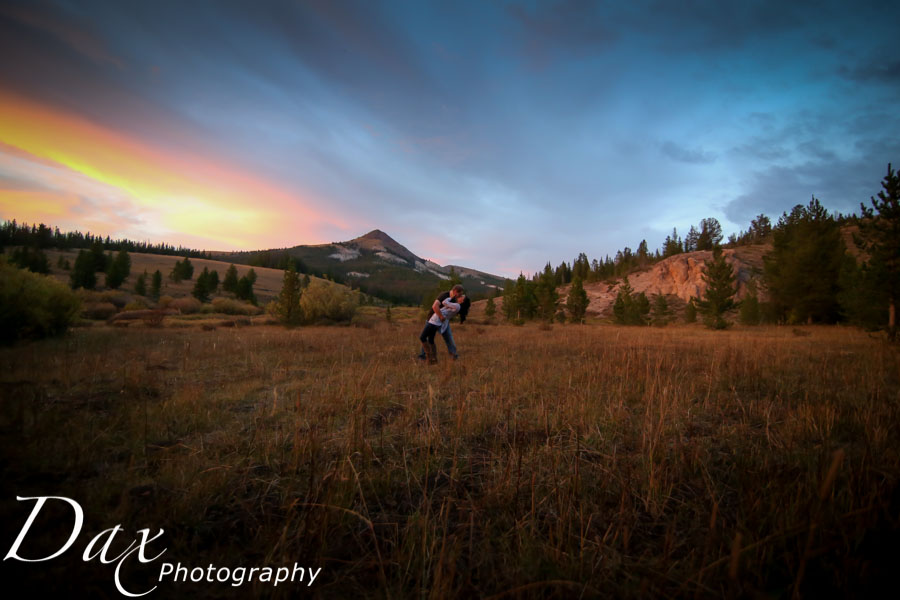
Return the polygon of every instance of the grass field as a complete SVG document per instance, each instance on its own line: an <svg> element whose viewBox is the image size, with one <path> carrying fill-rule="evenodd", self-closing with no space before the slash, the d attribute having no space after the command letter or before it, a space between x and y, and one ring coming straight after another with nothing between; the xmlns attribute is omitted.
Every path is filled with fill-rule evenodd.
<svg viewBox="0 0 900 600"><path fill-rule="evenodd" d="M313 586L211 583L163 584L150 597L503 598L795 596L869 596L880 582L893 582L900 539L900 357L896 348L852 328L757 328L714 333L695 327L625 328L606 326L453 326L462 359L449 362L439 340L440 362L431 368L415 361L418 320L389 325L292 329L263 326L212 330L91 327L73 330L67 337L0 349L4 492L0 512L8 545L32 508L14 496L55 495L77 499L85 511L84 533L70 552L51 562L16 565L16 575L37 590L79 590L114 597L113 566L82 562L81 552L92 534L121 523L130 541L138 528L165 529L165 558L147 565L125 566L126 579L136 592L156 585L161 560L192 566L277 566L295 563L323 569ZM71 511L48 509L33 533L34 552L60 545L71 530Z"/></svg>

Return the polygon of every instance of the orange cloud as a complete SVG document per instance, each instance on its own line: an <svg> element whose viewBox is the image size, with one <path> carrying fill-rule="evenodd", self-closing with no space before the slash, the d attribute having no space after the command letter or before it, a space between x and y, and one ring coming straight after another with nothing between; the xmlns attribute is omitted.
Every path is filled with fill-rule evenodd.
<svg viewBox="0 0 900 600"><path fill-rule="evenodd" d="M73 194L62 194L50 191L30 190L12 190L0 189L0 214L16 215L17 210L23 206L27 206L29 215L25 222L33 222L56 223L67 216L70 209L79 202Z"/></svg>
<svg viewBox="0 0 900 600"><path fill-rule="evenodd" d="M307 195L284 189L242 171L239 167L184 153L172 153L103 127L73 114L8 93L0 92L0 173L27 179L40 191L28 194L0 184L0 211L21 220L37 220L36 215L71 214L77 204L72 198L87 199L87 208L125 210L140 222L146 233L162 234L177 233L208 242L206 247L259 248L285 244L324 241L321 228L345 228L340 218L317 210L315 199ZM2 158L3 144L16 150Z"/></svg>

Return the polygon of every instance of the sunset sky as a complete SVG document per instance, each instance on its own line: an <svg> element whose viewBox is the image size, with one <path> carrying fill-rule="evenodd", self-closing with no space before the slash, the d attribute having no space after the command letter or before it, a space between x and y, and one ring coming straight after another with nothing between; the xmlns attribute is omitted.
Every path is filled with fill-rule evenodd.
<svg viewBox="0 0 900 600"><path fill-rule="evenodd" d="M267 248L348 240L378 227L420 256L509 276L573 259L580 251L599 258L645 239L654 250L675 226L681 235L704 217L717 217L727 234L745 228L759 212L773 218L815 195L830 211L853 212L877 192L888 163L900 164L900 2L638 1L634 2L344 1L3 1L0 5L0 217L128 238L218 250Z"/></svg>

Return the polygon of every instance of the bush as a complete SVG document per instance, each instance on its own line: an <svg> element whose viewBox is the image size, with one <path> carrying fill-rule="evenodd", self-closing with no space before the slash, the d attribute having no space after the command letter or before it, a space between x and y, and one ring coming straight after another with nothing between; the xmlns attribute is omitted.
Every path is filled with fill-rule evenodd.
<svg viewBox="0 0 900 600"><path fill-rule="evenodd" d="M129 311L144 310L148 308L147 304L138 298L137 300L133 300L124 306L123 311Z"/></svg>
<svg viewBox="0 0 900 600"><path fill-rule="evenodd" d="M759 300L756 295L749 295L741 302L739 310L739 320L741 324L754 326L760 324L761 318L761 312Z"/></svg>
<svg viewBox="0 0 900 600"><path fill-rule="evenodd" d="M232 299L227 298L217 297L212 300L212 305L214 312L232 315L239 315L250 316L260 314L264 311L260 308L247 303Z"/></svg>
<svg viewBox="0 0 900 600"><path fill-rule="evenodd" d="M158 298L157 305L157 309L167 309L174 300L174 298L168 295L164 295Z"/></svg>
<svg viewBox="0 0 900 600"><path fill-rule="evenodd" d="M184 314L191 314L198 313L201 308L201 303L196 298L190 297L186 297L173 300L167 304L167 308L172 308L177 310Z"/></svg>
<svg viewBox="0 0 900 600"><path fill-rule="evenodd" d="M323 280L314 280L304 292L300 300L300 304L304 321L309 323L320 322L350 322L358 306L358 293L352 292L346 288Z"/></svg>
<svg viewBox="0 0 900 600"><path fill-rule="evenodd" d="M72 324L80 309L80 300L67 286L48 276L40 275L19 269L0 259L0 341L7 343L22 339L43 337L61 334Z"/></svg>
<svg viewBox="0 0 900 600"><path fill-rule="evenodd" d="M132 299L130 295L121 292L113 291L105 291L100 294L101 301L110 303L116 306L116 308L121 310L130 303Z"/></svg>
<svg viewBox="0 0 900 600"><path fill-rule="evenodd" d="M118 312L116 306L108 302L91 302L86 304L82 312L82 316L88 319L97 320L107 320Z"/></svg>
<svg viewBox="0 0 900 600"><path fill-rule="evenodd" d="M688 302L685 308L684 315L684 319L685 323L695 323L697 315L696 307L694 304L694 298L692 297Z"/></svg>

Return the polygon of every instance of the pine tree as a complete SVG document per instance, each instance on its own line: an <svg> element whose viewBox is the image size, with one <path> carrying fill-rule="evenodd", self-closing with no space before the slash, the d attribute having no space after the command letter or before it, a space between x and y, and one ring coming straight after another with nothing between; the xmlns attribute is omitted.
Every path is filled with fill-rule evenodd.
<svg viewBox="0 0 900 600"><path fill-rule="evenodd" d="M545 322L551 322L556 314L558 297L558 293L556 289L555 275L549 261L538 279L535 291L538 317Z"/></svg>
<svg viewBox="0 0 900 600"><path fill-rule="evenodd" d="M113 289L118 289L130 273L131 259L126 250L120 250L113 260L109 261L106 273L106 287Z"/></svg>
<svg viewBox="0 0 900 600"><path fill-rule="evenodd" d="M95 264L95 257L89 251L81 250L77 256L72 272L70 274L70 280L72 288L76 289L80 287L86 289L93 289L96 285L96 274L94 268Z"/></svg>
<svg viewBox="0 0 900 600"><path fill-rule="evenodd" d="M215 270L209 271L207 282L207 288L210 294L216 293L220 282L218 272Z"/></svg>
<svg viewBox="0 0 900 600"><path fill-rule="evenodd" d="M639 243L636 256L637 257L638 265L642 267L648 263L650 257L649 252L648 245L645 239Z"/></svg>
<svg viewBox="0 0 900 600"><path fill-rule="evenodd" d="M618 324L627 325L647 325L650 308L650 303L645 294L642 292L635 294L626 275L619 289L613 307L614 319Z"/></svg>
<svg viewBox="0 0 900 600"><path fill-rule="evenodd" d="M889 305L889 299L882 281L883 277L879 270L871 267L870 261L859 264L853 256L847 253L843 261L839 277L840 289L838 297L843 317L850 323L872 331L883 328L888 324L889 312L885 310Z"/></svg>
<svg viewBox="0 0 900 600"><path fill-rule="evenodd" d="M573 281L576 276L583 281L585 281L589 275L590 271L590 263L586 254L582 252L578 256L573 263L571 276Z"/></svg>
<svg viewBox="0 0 900 600"><path fill-rule="evenodd" d="M300 304L301 292L301 284L299 276L296 271L293 263L290 263L288 268L284 273L282 289L276 302L276 314L279 320L286 325L291 326L300 324L302 317L302 313ZM390 307L388 307L388 320L390 323Z"/></svg>
<svg viewBox="0 0 900 600"><path fill-rule="evenodd" d="M589 302L587 295L583 287L581 278L576 275L573 277L571 286L567 297L566 308L569 314L570 321L574 323L583 323L586 312Z"/></svg>
<svg viewBox="0 0 900 600"><path fill-rule="evenodd" d="M692 252L697 250L698 239L699 237L699 233L696 228L692 225L689 230L689 231L684 240L684 252Z"/></svg>
<svg viewBox="0 0 900 600"><path fill-rule="evenodd" d="M752 243L757 243L761 242L770 236L772 231L772 227L770 219L764 214L759 214L756 218L751 221L750 227L748 233L749 241Z"/></svg>
<svg viewBox="0 0 900 600"><path fill-rule="evenodd" d="M161 293L162 281L162 276L161 271L157 269L153 274L152 278L151 289L151 296L155 299L159 299Z"/></svg>
<svg viewBox="0 0 900 600"><path fill-rule="evenodd" d="M896 307L900 297L900 175L888 164L887 173L882 182L882 190L878 192L877 197L871 197L871 208L861 204L862 218L859 223L858 243L869 255L868 266L883 290L888 299L888 333L891 340L896 339L897 328L896 321Z"/></svg>
<svg viewBox="0 0 900 600"><path fill-rule="evenodd" d="M209 283L209 272L206 266L196 280L191 294L198 300L203 303L209 302L209 291L208 287Z"/></svg>
<svg viewBox="0 0 900 600"><path fill-rule="evenodd" d="M506 279L504 285L501 304L501 311L504 317L508 321L512 321L517 318L518 308L516 304L515 288L515 284L511 279Z"/></svg>
<svg viewBox="0 0 900 600"><path fill-rule="evenodd" d="M761 313L760 304L758 299L756 282L752 279L747 285L748 291L747 296L740 302L739 315L739 320L741 324L755 326L760 324L761 320Z"/></svg>
<svg viewBox="0 0 900 600"><path fill-rule="evenodd" d="M135 293L141 296L146 296L147 292L146 284L147 274L146 269L142 274L138 276L136 280L134 289Z"/></svg>
<svg viewBox="0 0 900 600"><path fill-rule="evenodd" d="M253 290L253 284L248 276L243 276L238 280L235 294L238 299L245 300L254 305L257 305L257 300Z"/></svg>
<svg viewBox="0 0 900 600"><path fill-rule="evenodd" d="M170 272L169 277L173 282L178 283L184 278L183 275L182 263L179 259L175 264L173 268Z"/></svg>
<svg viewBox="0 0 900 600"><path fill-rule="evenodd" d="M631 313L631 307L633 302L632 295L633 290L626 275L619 289L613 307L614 318L617 323L622 325L629 324L629 316Z"/></svg>
<svg viewBox="0 0 900 600"><path fill-rule="evenodd" d="M186 256L182 262L182 279L189 280L193 278L194 270L194 266L190 262L189 257Z"/></svg>
<svg viewBox="0 0 900 600"><path fill-rule="evenodd" d="M676 228L673 228L672 235L667 237L664 243L663 250L663 257L667 257L676 255L682 253L683 249L682 243Z"/></svg>
<svg viewBox="0 0 900 600"><path fill-rule="evenodd" d="M835 321L839 315L839 306L837 296L839 289L839 274L845 251L839 226L814 196L808 205L796 205L789 214L784 212L772 234L773 250L764 257L764 274L773 310L779 319L791 322Z"/></svg>
<svg viewBox="0 0 900 600"><path fill-rule="evenodd" d="M723 237L721 226L717 219L712 218L701 219L699 235L698 233L695 250L713 250L715 246L719 245Z"/></svg>
<svg viewBox="0 0 900 600"><path fill-rule="evenodd" d="M661 294L656 294L653 300L651 322L653 325L662 327L668 324L671 318L671 311L667 301L665 295Z"/></svg>
<svg viewBox="0 0 900 600"><path fill-rule="evenodd" d="M227 292L234 293L237 291L238 277L237 270L234 264L231 264L226 271L222 285L223 290Z"/></svg>
<svg viewBox="0 0 900 600"><path fill-rule="evenodd" d="M12 252L11 262L22 268L27 269L32 272L43 274L49 274L50 270L49 262L44 252L38 247L30 248L26 245Z"/></svg>
<svg viewBox="0 0 900 600"><path fill-rule="evenodd" d="M92 263L92 270L94 273L99 272L105 272L107 268L108 258L104 251L103 243L98 240L93 243L90 248L90 259Z"/></svg>
<svg viewBox="0 0 900 600"><path fill-rule="evenodd" d="M537 299L535 295L535 284L527 279L521 272L516 281L514 291L517 310L515 317L516 322L520 322L531 319L535 316L537 309Z"/></svg>
<svg viewBox="0 0 900 600"><path fill-rule="evenodd" d="M717 246L713 249L713 256L711 261L705 264L701 272L701 278L706 285L706 289L701 300L696 301L697 309L704 317L704 322L710 329L723 329L728 327L728 323L724 318L724 314L736 306L734 299L736 291L734 286L735 278L732 266L725 259L721 247Z"/></svg>
<svg viewBox="0 0 900 600"><path fill-rule="evenodd" d="M496 308L493 297L489 297L487 301L485 309L485 316L492 319L496 312Z"/></svg>
<svg viewBox="0 0 900 600"><path fill-rule="evenodd" d="M634 320L634 324L639 325L647 325L649 322L649 314L651 310L651 306L649 300L644 292L640 292L634 296L634 309L635 313Z"/></svg>

